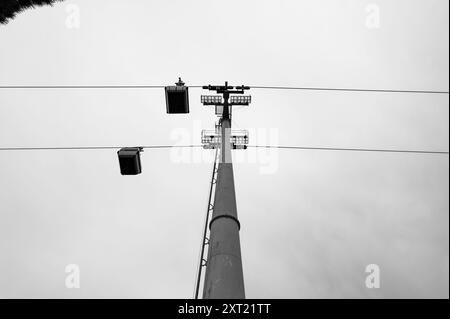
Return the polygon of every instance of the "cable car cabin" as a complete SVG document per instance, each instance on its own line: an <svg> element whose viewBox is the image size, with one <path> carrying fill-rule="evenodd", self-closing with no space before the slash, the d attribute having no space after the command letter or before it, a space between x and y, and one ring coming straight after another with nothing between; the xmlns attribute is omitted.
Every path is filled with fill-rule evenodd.
<svg viewBox="0 0 450 319"><path fill-rule="evenodd" d="M136 175L142 172L140 157L141 148L137 147L130 147L128 148L123 148L118 151L118 155L121 173L123 175Z"/></svg>
<svg viewBox="0 0 450 319"><path fill-rule="evenodd" d="M189 113L188 87L181 85L175 86L169 86L165 87L166 102L167 114L178 114Z"/></svg>

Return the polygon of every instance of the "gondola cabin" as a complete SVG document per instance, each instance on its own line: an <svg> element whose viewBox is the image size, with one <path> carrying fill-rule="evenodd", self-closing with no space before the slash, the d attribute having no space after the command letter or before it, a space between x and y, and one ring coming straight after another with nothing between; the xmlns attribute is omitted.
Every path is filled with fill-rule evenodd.
<svg viewBox="0 0 450 319"><path fill-rule="evenodd" d="M166 108L168 114L182 114L189 113L189 106L188 87L184 86L184 84L181 80L174 86L165 86Z"/></svg>
<svg viewBox="0 0 450 319"><path fill-rule="evenodd" d="M137 147L126 147L128 148L123 148L118 151L118 155L120 167L121 175L139 175L142 171L140 156L141 148Z"/></svg>

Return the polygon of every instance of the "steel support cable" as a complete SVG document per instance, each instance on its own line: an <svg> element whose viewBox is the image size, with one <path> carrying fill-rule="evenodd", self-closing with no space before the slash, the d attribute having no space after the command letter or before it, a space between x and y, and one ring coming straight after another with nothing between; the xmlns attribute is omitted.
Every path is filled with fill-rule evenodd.
<svg viewBox="0 0 450 319"><path fill-rule="evenodd" d="M362 92L385 93L404 93L425 94L449 94L449 91L431 90L407 90L385 89L376 89L354 88L342 88L320 87L301 87L279 86L250 86L251 89L257 89L280 90L294 90L317 91L331 91L354 92Z"/></svg>
<svg viewBox="0 0 450 319"><path fill-rule="evenodd" d="M293 90L316 91L331 91L354 92L392 93L403 93L426 94L449 94L449 91L437 90L409 90L387 89L377 89L355 88L343 88L321 87L305 87L283 86L250 86L250 89L284 90ZM166 87L166 85L1 85L0 89L161 89ZM204 86L196 85L188 85L189 88L201 88Z"/></svg>
<svg viewBox="0 0 450 319"><path fill-rule="evenodd" d="M39 90L50 89L163 89L167 86L163 85L7 85L5 86L0 86L0 89L35 89ZM200 88L203 86L186 86L192 88Z"/></svg>
<svg viewBox="0 0 450 319"><path fill-rule="evenodd" d="M285 146L263 145L248 145L248 147L257 148L268 148L287 149L310 150L333 151L341 151L364 152L373 152L396 153L426 154L444 155L448 155L449 151L418 150L396 149L383 149L361 148L348 148L326 147L295 146ZM127 146L87 146L85 147L6 147L0 148L0 151L37 151L41 150L45 151L52 150L96 150L119 149ZM151 146L137 146L143 149L156 149L179 148L197 148L204 147L201 145L155 145Z"/></svg>
<svg viewBox="0 0 450 319"><path fill-rule="evenodd" d="M282 146L260 145L248 145L248 147L259 148L266 148L289 149L310 150L337 151L341 151L364 152L375 152L396 153L400 153L423 154L432 154L443 155L447 155L450 153L447 151L439 151L417 150L411 150L389 149L379 149L357 148L347 148L325 147L320 147L298 146Z"/></svg>
<svg viewBox="0 0 450 319"><path fill-rule="evenodd" d="M0 151L35 151L44 150L42 151L51 150L99 150L118 149L129 146L77 146L75 147L6 147L0 148ZM143 149L157 149L178 148L195 148L202 147L202 145L154 145L150 146L137 146Z"/></svg>

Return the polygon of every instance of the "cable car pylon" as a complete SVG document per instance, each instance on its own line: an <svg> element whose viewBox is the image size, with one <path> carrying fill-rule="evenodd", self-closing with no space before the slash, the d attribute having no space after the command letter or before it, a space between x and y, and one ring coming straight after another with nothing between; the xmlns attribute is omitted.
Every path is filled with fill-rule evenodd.
<svg viewBox="0 0 450 319"><path fill-rule="evenodd" d="M202 102L206 105L216 105L216 114L220 116L219 124L214 135L202 134L202 140L205 148L215 148L220 150L220 154L217 172L217 179L215 185L215 192L212 217L209 223L209 238L204 238L203 246L208 245L208 252L206 262L206 269L203 288L203 299L245 299L245 293L239 233L240 229L240 223L238 219L231 149L245 149L248 142L248 134L243 135L235 134L231 129L231 109L233 105L248 105L250 101L250 96L235 96L231 94L242 94L250 87L234 87L225 82L225 86L204 86L203 89L213 90L222 95L221 99L216 96L209 97L202 96ZM202 258L201 264L205 265Z"/></svg>

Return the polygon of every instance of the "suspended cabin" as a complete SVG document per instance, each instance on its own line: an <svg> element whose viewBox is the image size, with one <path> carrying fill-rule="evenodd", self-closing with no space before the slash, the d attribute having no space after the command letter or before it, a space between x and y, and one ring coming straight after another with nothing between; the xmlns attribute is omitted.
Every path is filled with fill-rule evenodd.
<svg viewBox="0 0 450 319"><path fill-rule="evenodd" d="M121 173L123 175L136 175L142 172L140 157L141 148L137 147L126 147L128 148L123 148L118 151L118 155Z"/></svg>
<svg viewBox="0 0 450 319"><path fill-rule="evenodd" d="M166 105L168 115L169 114L180 114L189 113L188 87L184 86L184 81L183 83L180 78L176 86L169 86L165 87Z"/></svg>

